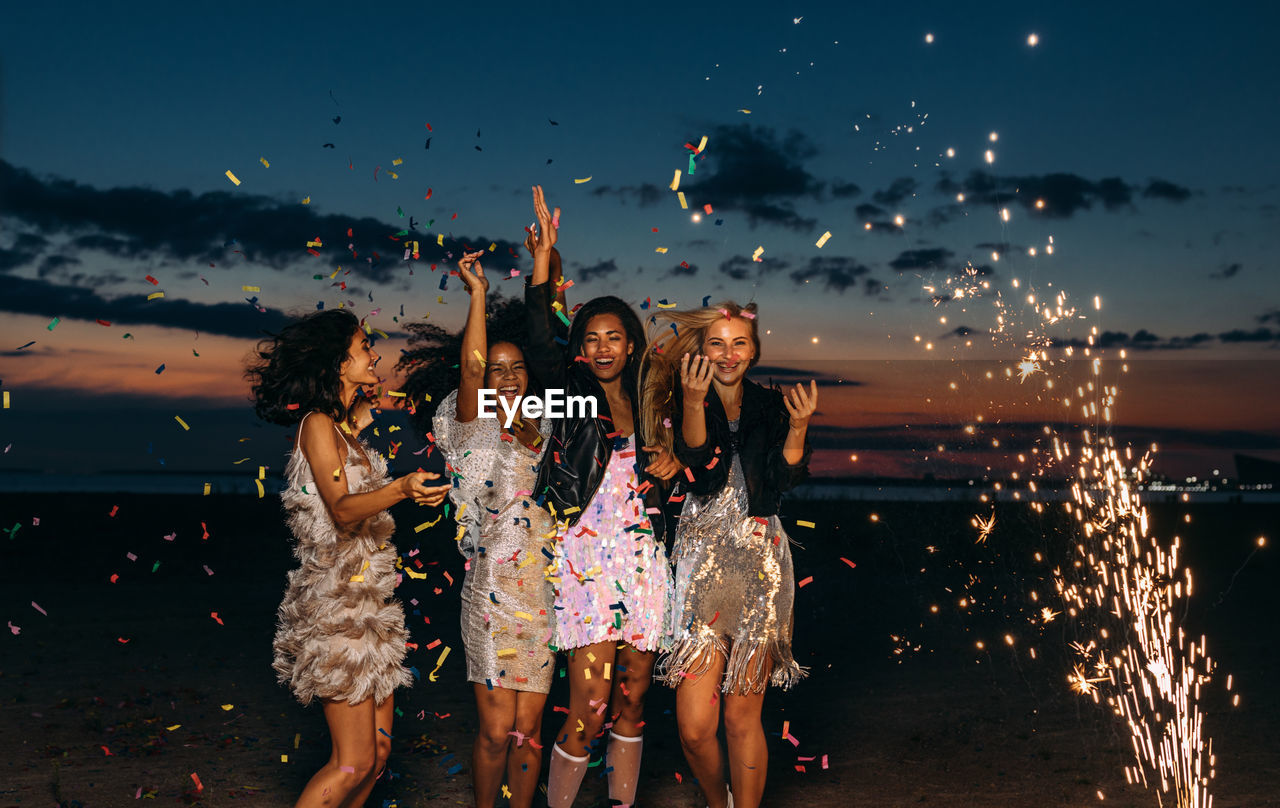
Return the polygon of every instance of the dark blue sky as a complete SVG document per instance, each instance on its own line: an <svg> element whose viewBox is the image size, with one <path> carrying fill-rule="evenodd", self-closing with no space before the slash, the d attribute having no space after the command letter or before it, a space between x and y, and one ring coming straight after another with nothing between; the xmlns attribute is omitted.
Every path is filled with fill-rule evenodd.
<svg viewBox="0 0 1280 808"><path fill-rule="evenodd" d="M1008 353L1029 331L1079 341L1094 327L1142 356L1272 359L1280 339L1280 284L1275 273L1280 175L1274 144L1280 121L1273 42L1278 13L1251 5L994 3L645 5L642 10L515 4L225 4L194 6L155 4L19 7L6 13L0 153L0 273L6 273L4 389L122 391L229 402L242 394L228 380L259 326L277 324L281 313L346 302L384 331L397 331L394 314L460 326L462 291L425 267L461 245L500 243L489 269L528 268L505 253L531 218L527 186L539 181L564 212L562 243L577 302L601 292L697 305L704 296L759 299L770 360L796 364L920 356L922 343L936 342L934 357ZM1089 315L1045 329L1020 297L1064 292ZM969 262L989 284L981 299L930 303ZM946 334L963 325L982 335L994 325L997 292L1014 332L966 347ZM412 218L425 261L405 263L391 235L409 227ZM684 143L710 137L691 177ZM666 188L678 168L689 211ZM351 271L344 291L327 277L337 267ZM695 223L690 216L708 202L716 212ZM305 243L319 235L325 246L311 257ZM146 378L163 361L169 375ZM243 302L257 296L267 315Z"/></svg>

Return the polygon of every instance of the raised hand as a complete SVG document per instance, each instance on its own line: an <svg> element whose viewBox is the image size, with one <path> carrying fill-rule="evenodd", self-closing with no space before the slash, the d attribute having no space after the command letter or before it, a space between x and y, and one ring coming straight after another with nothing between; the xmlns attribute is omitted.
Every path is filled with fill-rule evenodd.
<svg viewBox="0 0 1280 808"><path fill-rule="evenodd" d="M803 430L807 428L809 420L817 408L818 394L815 381L811 380L809 389L798 383L786 392L784 402L790 417L790 428L797 430Z"/></svg>
<svg viewBox="0 0 1280 808"><path fill-rule="evenodd" d="M459 274L462 279L467 292L472 295L477 289L481 295L486 295L489 288L489 280L485 277L483 269L478 259L484 254L483 250L470 253L464 253L458 263Z"/></svg>
<svg viewBox="0 0 1280 808"><path fill-rule="evenodd" d="M556 207L553 211L548 208L543 190L540 185L534 185L533 190L533 201L538 223L536 230L530 234L530 239L526 239L526 246L532 240L533 245L531 251L536 255L540 252L548 255L558 240L558 231L560 216L560 208Z"/></svg>
<svg viewBox="0 0 1280 808"><path fill-rule="evenodd" d="M451 484L436 486L427 486L426 481L434 479L439 479L441 475L435 473L418 471L411 473L399 479L410 499L418 503L431 506L437 506L442 503L452 488Z"/></svg>
<svg viewBox="0 0 1280 808"><path fill-rule="evenodd" d="M685 406L692 404L700 404L704 401L711 384L713 364L709 358L701 355L693 357L686 353L681 359L680 374Z"/></svg>
<svg viewBox="0 0 1280 808"><path fill-rule="evenodd" d="M653 455L653 459L645 469L645 472L663 481L670 480L685 467L666 448L660 445L642 446L643 451Z"/></svg>

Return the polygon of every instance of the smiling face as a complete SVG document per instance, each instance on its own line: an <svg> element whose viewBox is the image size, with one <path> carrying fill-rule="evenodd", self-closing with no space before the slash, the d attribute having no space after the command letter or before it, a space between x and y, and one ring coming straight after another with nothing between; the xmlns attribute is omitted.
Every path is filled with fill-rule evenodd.
<svg viewBox="0 0 1280 808"><path fill-rule="evenodd" d="M489 348L483 387L497 390L499 397L513 404L519 397L524 396L528 389L529 377L523 354L520 348L509 342L498 342Z"/></svg>
<svg viewBox="0 0 1280 808"><path fill-rule="evenodd" d="M621 319L616 315L609 313L594 315L586 325L581 354L588 360L587 365L600 382L612 381L620 376L634 348L627 335Z"/></svg>
<svg viewBox="0 0 1280 808"><path fill-rule="evenodd" d="M380 380L374 369L375 364L379 361L380 357L372 348L368 335L358 328L352 337L347 356L341 365L340 374L343 382L354 387L377 384Z"/></svg>
<svg viewBox="0 0 1280 808"><path fill-rule="evenodd" d="M747 320L740 317L729 319L720 319L706 329L701 352L712 361L714 378L723 385L732 385L740 381L744 376L756 354L751 327Z"/></svg>

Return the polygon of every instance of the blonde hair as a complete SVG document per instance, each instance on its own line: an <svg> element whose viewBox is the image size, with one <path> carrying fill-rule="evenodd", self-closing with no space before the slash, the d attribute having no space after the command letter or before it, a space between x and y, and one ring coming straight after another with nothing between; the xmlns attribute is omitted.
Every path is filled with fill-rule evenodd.
<svg viewBox="0 0 1280 808"><path fill-rule="evenodd" d="M748 367L754 367L759 361L761 350L756 317L757 307L754 302L741 306L730 300L713 305L690 310L663 310L650 318L648 346L641 364L642 387L640 408L642 428L650 444L657 443L674 454L674 430L664 424L674 415L675 390L680 386L679 370L681 356L700 353L709 327L721 319L744 318L749 324L754 353Z"/></svg>

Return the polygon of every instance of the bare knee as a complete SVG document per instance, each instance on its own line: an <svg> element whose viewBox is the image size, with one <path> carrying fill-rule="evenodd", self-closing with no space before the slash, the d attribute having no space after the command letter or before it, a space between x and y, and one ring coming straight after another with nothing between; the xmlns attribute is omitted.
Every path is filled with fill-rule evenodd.
<svg viewBox="0 0 1280 808"><path fill-rule="evenodd" d="M345 789L352 790L359 787L375 773L377 764L377 752L371 747L366 753L340 758L337 762L341 784Z"/></svg>
<svg viewBox="0 0 1280 808"><path fill-rule="evenodd" d="M516 715L515 730L519 735L520 739L526 742L530 739L536 742L539 741L541 730L541 722L542 718L541 713L527 715Z"/></svg>
<svg viewBox="0 0 1280 808"><path fill-rule="evenodd" d="M478 740L489 752L497 752L505 748L510 739L510 733L514 722L510 716L503 716L496 718L491 718L482 721L478 732Z"/></svg>
<svg viewBox="0 0 1280 808"><path fill-rule="evenodd" d="M763 732L759 702L746 704L736 703L732 699L726 701L724 713L726 736L734 739L748 737Z"/></svg>
<svg viewBox="0 0 1280 808"><path fill-rule="evenodd" d="M375 775L380 775L385 768L391 752L391 744L390 739L380 736L375 743L375 755L373 771Z"/></svg>
<svg viewBox="0 0 1280 808"><path fill-rule="evenodd" d="M685 749L698 749L715 742L718 728L718 714L712 713L704 716L690 717L681 716L678 720L678 731L680 742Z"/></svg>

